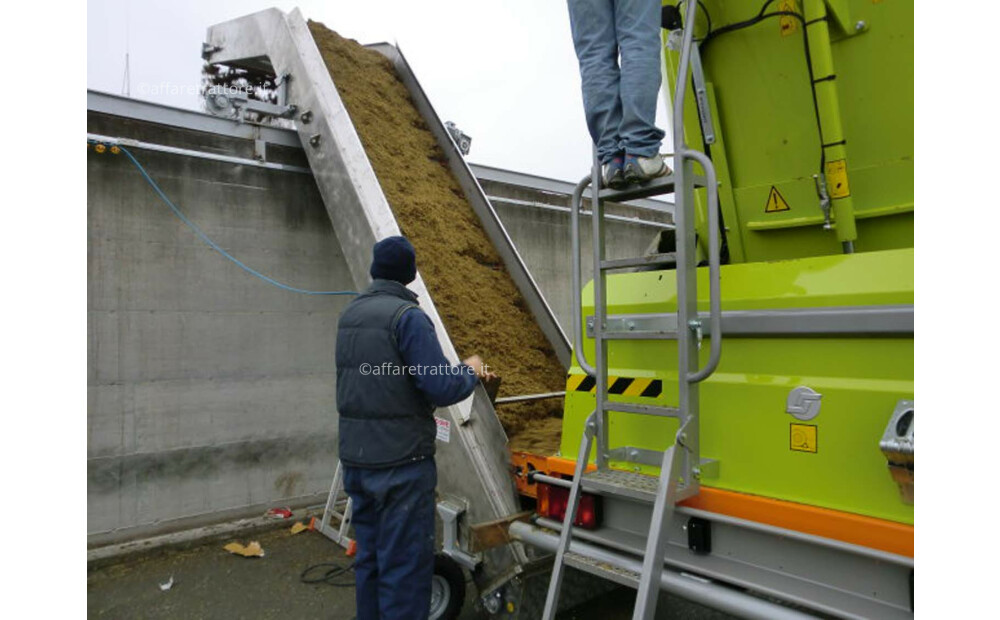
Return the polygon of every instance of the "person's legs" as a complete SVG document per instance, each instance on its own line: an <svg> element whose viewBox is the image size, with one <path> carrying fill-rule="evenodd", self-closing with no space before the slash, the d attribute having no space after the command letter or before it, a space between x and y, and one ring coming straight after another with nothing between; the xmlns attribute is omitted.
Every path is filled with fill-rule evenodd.
<svg viewBox="0 0 1000 620"><path fill-rule="evenodd" d="M429 611L434 559L436 466L433 457L411 464L395 468L385 483L385 494L379 524L378 562L379 576L379 607L383 619L427 620Z"/></svg>
<svg viewBox="0 0 1000 620"><path fill-rule="evenodd" d="M661 82L660 0L617 0L615 4L615 27L621 54L620 87L621 119L618 131L624 148L628 155L648 158L658 155L665 132L655 126L657 98Z"/></svg>
<svg viewBox="0 0 1000 620"><path fill-rule="evenodd" d="M621 150L619 132L622 116L622 108L619 96L620 73L618 63L618 46L616 40L614 9L614 0L568 0L568 5L572 35L580 69L584 109L587 125L602 164L608 163Z"/></svg>
<svg viewBox="0 0 1000 620"><path fill-rule="evenodd" d="M366 477L377 471L344 466L344 487L352 501L352 523L354 527L357 550L354 562L354 567L356 586L356 615L358 620L379 620L378 590L379 578L377 555L377 539L379 512L378 500L366 491Z"/></svg>

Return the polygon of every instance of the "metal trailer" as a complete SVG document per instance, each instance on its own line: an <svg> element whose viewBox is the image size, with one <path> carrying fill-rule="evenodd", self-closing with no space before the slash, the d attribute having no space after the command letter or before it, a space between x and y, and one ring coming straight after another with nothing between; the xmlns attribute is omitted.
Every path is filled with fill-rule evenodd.
<svg viewBox="0 0 1000 620"><path fill-rule="evenodd" d="M634 619L652 619L659 587L747 618L789 618L815 614L852 618L910 618L913 614L913 380L912 131L897 120L906 104L906 89L886 93L884 84L903 83L909 50L897 42L912 30L912 5L811 0L783 2L766 13L771 2L684 0L683 21L672 5L665 8L667 84L672 102L676 169L671 177L642 186L592 196L594 281L581 286L578 232L574 226L574 354L566 391L561 458L530 462L522 490L552 499L555 487L565 489L557 519L540 514L530 523L511 524L513 537L557 554L545 614L552 619L565 565L638 589ZM606 260L601 225L601 203L675 191L675 249L630 260ZM747 30L716 45L707 74L694 35L699 13L710 14L722 34ZM848 189L845 147L851 127L854 189ZM572 198L576 218L585 185L599 182L597 165ZM838 82L854 104L882 96L883 106L844 106ZM826 171L809 177L817 150L824 151ZM652 265L675 268L610 275L606 272ZM593 530L576 523L595 511L604 515ZM721 240L729 241L729 264L720 265ZM781 100L781 116L759 101ZM576 512L585 493L594 503ZM835 26L842 46L830 46ZM749 29L769 18L770 29ZM714 96L728 86L728 99Z"/></svg>

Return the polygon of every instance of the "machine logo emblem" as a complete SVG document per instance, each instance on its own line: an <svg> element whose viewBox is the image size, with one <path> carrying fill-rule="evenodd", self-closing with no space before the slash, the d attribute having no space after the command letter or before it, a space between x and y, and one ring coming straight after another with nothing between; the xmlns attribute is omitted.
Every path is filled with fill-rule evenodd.
<svg viewBox="0 0 1000 620"><path fill-rule="evenodd" d="M799 420L806 421L811 420L819 415L820 411L822 395L810 388L805 386L800 386L792 389L787 398L786 408L786 412Z"/></svg>

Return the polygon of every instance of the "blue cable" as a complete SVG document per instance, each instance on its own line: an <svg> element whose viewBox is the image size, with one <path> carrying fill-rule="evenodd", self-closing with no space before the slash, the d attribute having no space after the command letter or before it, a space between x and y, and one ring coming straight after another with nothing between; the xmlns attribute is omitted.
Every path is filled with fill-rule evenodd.
<svg viewBox="0 0 1000 620"><path fill-rule="evenodd" d="M186 224L202 241L244 270L260 279L281 289L296 293L311 295L359 295L353 291L311 291L290 286L277 281L251 268L229 253L211 239L195 224L186 217L171 201L126 147L119 145L113 145L118 147L132 162L147 182L178 218ZM89 141L93 143L100 143L97 141Z"/></svg>

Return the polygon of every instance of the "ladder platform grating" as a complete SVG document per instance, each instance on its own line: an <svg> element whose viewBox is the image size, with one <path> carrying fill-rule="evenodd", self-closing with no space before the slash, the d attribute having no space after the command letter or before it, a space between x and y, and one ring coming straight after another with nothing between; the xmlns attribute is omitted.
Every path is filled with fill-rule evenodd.
<svg viewBox="0 0 1000 620"><path fill-rule="evenodd" d="M599 192L599 198L614 202L622 202L666 194L673 193L675 189L674 174L665 176L654 179L642 184L632 185L622 190L614 190L609 188L603 189ZM705 180L703 176L693 175L693 186L700 187L705 187Z"/></svg>
<svg viewBox="0 0 1000 620"><path fill-rule="evenodd" d="M582 479L582 489L586 491L619 496L652 503L655 501L659 483L658 477L631 472L609 469L603 469L586 474Z"/></svg>
<svg viewBox="0 0 1000 620"><path fill-rule="evenodd" d="M603 562L594 558L570 551L564 553L564 561L566 565L632 588L637 588L640 580L640 573Z"/></svg>

